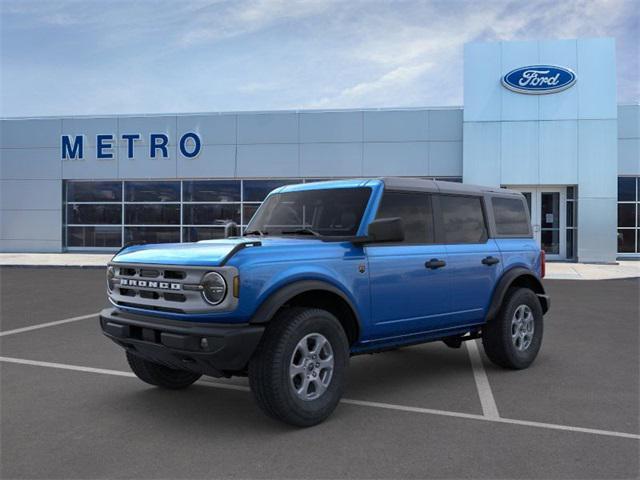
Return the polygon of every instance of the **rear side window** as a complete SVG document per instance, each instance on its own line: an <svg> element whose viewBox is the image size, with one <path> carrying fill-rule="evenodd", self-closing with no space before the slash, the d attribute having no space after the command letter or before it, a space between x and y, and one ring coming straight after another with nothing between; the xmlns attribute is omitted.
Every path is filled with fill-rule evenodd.
<svg viewBox="0 0 640 480"><path fill-rule="evenodd" d="M479 197L460 196L452 195L441 195L440 202L445 240L448 244L485 243L488 237L483 212L481 200Z"/></svg>
<svg viewBox="0 0 640 480"><path fill-rule="evenodd" d="M530 236L529 224L524 202L518 198L507 198L493 197L491 200L496 226L496 231L498 235L515 235Z"/></svg>
<svg viewBox="0 0 640 480"><path fill-rule="evenodd" d="M430 194L406 192L399 192L385 191L377 213L377 219L398 217L402 219L404 225L405 235L405 239L403 243L412 244L434 243L434 228L431 198Z"/></svg>

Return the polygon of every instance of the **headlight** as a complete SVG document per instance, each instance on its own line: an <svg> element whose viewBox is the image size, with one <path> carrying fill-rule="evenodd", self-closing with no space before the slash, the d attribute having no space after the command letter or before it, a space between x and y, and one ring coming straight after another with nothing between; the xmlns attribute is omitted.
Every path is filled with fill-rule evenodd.
<svg viewBox="0 0 640 480"><path fill-rule="evenodd" d="M111 292L113 291L114 284L113 280L115 276L115 268L112 266L108 266L106 275L107 285L108 291Z"/></svg>
<svg viewBox="0 0 640 480"><path fill-rule="evenodd" d="M214 272L205 273L201 283L203 287L202 294L206 302L212 305L218 305L224 300L227 290L227 286L225 280L219 273Z"/></svg>

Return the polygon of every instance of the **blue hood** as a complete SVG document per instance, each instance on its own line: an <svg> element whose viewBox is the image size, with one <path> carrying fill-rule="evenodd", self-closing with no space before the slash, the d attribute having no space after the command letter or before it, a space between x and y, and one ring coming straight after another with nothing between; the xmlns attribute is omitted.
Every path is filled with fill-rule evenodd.
<svg viewBox="0 0 640 480"><path fill-rule="evenodd" d="M113 257L112 262L125 263L202 266L216 266L240 243L260 241L266 246L285 246L309 242L323 243L319 240L311 238L307 239L272 237L273 238L245 237L241 238L232 238L216 240L210 240L194 243L152 244L131 246L124 249Z"/></svg>

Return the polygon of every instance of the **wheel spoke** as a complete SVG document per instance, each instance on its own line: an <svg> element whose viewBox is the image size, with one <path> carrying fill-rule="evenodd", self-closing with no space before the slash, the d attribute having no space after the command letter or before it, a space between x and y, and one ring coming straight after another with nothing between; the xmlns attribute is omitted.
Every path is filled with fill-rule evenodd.
<svg viewBox="0 0 640 480"><path fill-rule="evenodd" d="M323 369L328 368L332 368L334 364L333 356L331 356L325 359L319 359L317 360L318 368Z"/></svg>
<svg viewBox="0 0 640 480"><path fill-rule="evenodd" d="M315 390L314 394L318 396L319 396L326 391L327 387L328 386L324 385L322 381L317 377L315 378L310 379L310 383L313 383Z"/></svg>
<svg viewBox="0 0 640 480"><path fill-rule="evenodd" d="M304 365L297 365L291 364L289 370L290 376L292 379L298 375L302 375L304 376L306 372Z"/></svg>
<svg viewBox="0 0 640 480"><path fill-rule="evenodd" d="M309 385L310 381L305 374L304 376L303 374L302 381L300 386L296 391L299 397L300 396L306 397L307 395Z"/></svg>
<svg viewBox="0 0 640 480"><path fill-rule="evenodd" d="M322 350L327 343L327 340L323 337L318 337L320 336L314 338L315 342L314 347L309 353L318 355Z"/></svg>

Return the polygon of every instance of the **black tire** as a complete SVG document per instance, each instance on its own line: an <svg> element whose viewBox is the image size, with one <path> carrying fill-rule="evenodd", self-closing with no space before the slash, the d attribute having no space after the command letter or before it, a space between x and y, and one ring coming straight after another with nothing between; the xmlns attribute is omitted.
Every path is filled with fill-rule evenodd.
<svg viewBox="0 0 640 480"><path fill-rule="evenodd" d="M139 379L149 384L163 388L170 389L185 389L199 379L202 375L192 372L172 369L168 367L151 362L133 354L127 351L126 355L130 368Z"/></svg>
<svg viewBox="0 0 640 480"><path fill-rule="evenodd" d="M543 312L539 300L532 290L525 288L512 288L506 293L501 309L495 317L487 322L482 333L482 342L486 354L493 363L504 368L513 369L523 369L528 367L535 359L540 349L543 335ZM530 342L525 349L521 338L520 344L523 348L517 348L512 337L512 320L517 309L522 306L526 306L532 314L534 331Z"/></svg>
<svg viewBox="0 0 640 480"><path fill-rule="evenodd" d="M268 326L262 339L249 364L249 377L251 389L259 406L268 416L289 424L301 427L308 427L322 422L333 412L343 393L346 380L346 371L349 360L349 345L344 329L336 318L330 313L324 310L312 308L288 308L278 313ZM306 336L320 334L329 342L333 355L333 369L328 385L317 399L301 399L296 393L293 382L305 381L297 376L294 380L290 377L289 370L295 352L299 353L298 345ZM317 371L318 379L328 371Z"/></svg>

